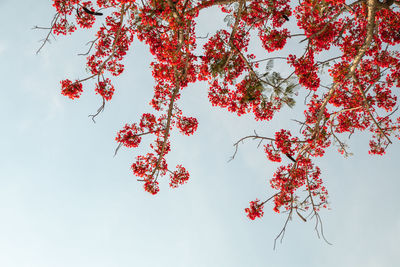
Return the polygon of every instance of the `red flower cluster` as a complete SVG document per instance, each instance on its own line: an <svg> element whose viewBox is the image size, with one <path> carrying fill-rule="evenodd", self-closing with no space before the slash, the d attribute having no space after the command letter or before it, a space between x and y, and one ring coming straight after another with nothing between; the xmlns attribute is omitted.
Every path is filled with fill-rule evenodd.
<svg viewBox="0 0 400 267"><path fill-rule="evenodd" d="M280 31L274 29L267 33L261 32L259 33L263 46L268 52L272 52L276 50L282 49L285 46L287 38L289 37L289 32L286 28Z"/></svg>
<svg viewBox="0 0 400 267"><path fill-rule="evenodd" d="M170 179L170 187L175 188L183 184L188 181L190 175L189 174L186 170L185 168L180 165L179 164L176 168L178 169L172 173L171 172Z"/></svg>
<svg viewBox="0 0 400 267"><path fill-rule="evenodd" d="M53 33L57 35L65 35L70 34L76 30L76 26L74 26L74 24L68 22L66 19L62 18L54 24L53 29Z"/></svg>
<svg viewBox="0 0 400 267"><path fill-rule="evenodd" d="M295 138L291 138L291 134L289 131L281 129L283 130L280 131L275 133L275 139L270 144L264 145L264 149L268 159L274 162L281 162L282 158L281 159L281 154L288 156L286 157L291 157L293 161L294 160L292 157L294 156L294 152L298 149L298 138L294 137Z"/></svg>
<svg viewBox="0 0 400 267"><path fill-rule="evenodd" d="M309 89L315 91L319 88L320 80L317 74L317 68L314 62L314 55L312 51L302 57L297 59L295 55L289 55L288 59L288 63L292 65L295 69L295 74L298 76L300 84Z"/></svg>
<svg viewBox="0 0 400 267"><path fill-rule="evenodd" d="M107 78L103 81L99 81L96 85L96 87L95 91L101 95L106 101L111 100L112 96L114 92L114 87L111 83L111 80Z"/></svg>
<svg viewBox="0 0 400 267"><path fill-rule="evenodd" d="M137 127L135 123L131 125L126 124L123 130L119 131L116 138L116 141L119 142L125 146L125 147L132 148L138 147L141 141L140 133L141 135L142 133L142 128Z"/></svg>
<svg viewBox="0 0 400 267"><path fill-rule="evenodd" d="M245 212L247 213L247 217L252 220L255 220L258 216L258 218L262 217L264 213L263 210L263 206L262 202L260 205L260 200L256 199L255 201L251 201L250 203L250 207L249 208L245 208Z"/></svg>
<svg viewBox="0 0 400 267"><path fill-rule="evenodd" d="M178 120L177 125L177 126L181 132L182 133L189 136L190 135L191 135L197 130L198 122L196 118L190 117L182 117Z"/></svg>
<svg viewBox="0 0 400 267"><path fill-rule="evenodd" d="M62 89L61 93L71 99L79 98L83 90L82 89L82 83L81 83L78 81L73 82L67 79L60 82L62 87Z"/></svg>

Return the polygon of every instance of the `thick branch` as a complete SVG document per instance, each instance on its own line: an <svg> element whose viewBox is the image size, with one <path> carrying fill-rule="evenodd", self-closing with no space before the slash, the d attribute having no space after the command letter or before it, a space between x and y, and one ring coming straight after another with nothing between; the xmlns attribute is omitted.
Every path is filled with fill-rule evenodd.
<svg viewBox="0 0 400 267"><path fill-rule="evenodd" d="M352 65L351 65L347 74L344 80L346 80L354 75L355 72L365 53L370 46L372 42L374 29L375 29L375 24L376 4L376 0L368 0L368 11L367 32L365 41L363 45L359 50L353 61ZM323 103L322 104L317 116L317 120L315 124L314 133L315 138L319 135L319 124L322 118L323 113L327 105L335 90L340 86L340 82L336 82L331 88L328 93Z"/></svg>
<svg viewBox="0 0 400 267"><path fill-rule="evenodd" d="M233 40L235 35L236 35L237 30L241 16L242 11L244 6L244 0L241 0L240 3L239 10L238 8L237 15L235 21L229 40L229 44L231 47L232 49L233 44ZM231 50L222 69L226 69L225 68L228 64L233 54L233 51L235 50Z"/></svg>
<svg viewBox="0 0 400 267"><path fill-rule="evenodd" d="M161 149L160 154L157 161L156 165L150 177L152 178L158 169L159 169L160 165L166 146L169 134L171 121L172 115L173 107L175 100L180 88L179 87L175 87L172 94L168 108L167 120L165 128L164 137L164 138Z"/></svg>

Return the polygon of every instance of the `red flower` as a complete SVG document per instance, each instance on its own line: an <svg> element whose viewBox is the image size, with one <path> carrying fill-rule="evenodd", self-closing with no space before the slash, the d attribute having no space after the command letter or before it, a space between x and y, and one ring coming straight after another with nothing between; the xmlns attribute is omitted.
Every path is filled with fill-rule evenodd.
<svg viewBox="0 0 400 267"><path fill-rule="evenodd" d="M247 212L247 217L252 220L255 220L257 217L260 218L262 217L264 213L263 210L263 203L259 204L260 200L256 199L255 201L251 201L250 203L250 207L245 209L246 214Z"/></svg>
<svg viewBox="0 0 400 267"><path fill-rule="evenodd" d="M71 99L79 98L83 90L82 89L82 83L78 81L76 81L73 83L68 79L67 79L60 82L62 87L62 89L61 93Z"/></svg>
<svg viewBox="0 0 400 267"><path fill-rule="evenodd" d="M186 170L185 168L180 165L177 165L177 170L170 175L170 187L175 188L187 182L189 178L190 175L189 174Z"/></svg>

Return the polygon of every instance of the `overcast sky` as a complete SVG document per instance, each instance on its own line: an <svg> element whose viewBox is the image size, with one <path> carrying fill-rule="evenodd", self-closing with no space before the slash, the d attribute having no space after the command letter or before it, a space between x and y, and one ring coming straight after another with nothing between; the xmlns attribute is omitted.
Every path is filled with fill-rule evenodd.
<svg viewBox="0 0 400 267"><path fill-rule="evenodd" d="M48 45L36 56L35 52L46 32L32 30L33 25L48 26L54 13L50 1L22 1L0 0L0 75L1 79L0 130L0 267L119 267L138 266L143 267L298 266L318 267L357 266L398 266L400 231L400 177L399 170L400 146L398 141L390 147L384 157L368 156L368 138L362 134L354 134L349 143L354 156L345 159L332 148L325 157L318 160L330 197L330 210L321 211L326 238L334 245L328 245L315 234L313 221L303 223L297 216L290 223L282 244L273 250L273 240L283 226L286 216L273 213L271 204L265 207L265 216L261 220L249 221L243 211L254 198L264 199L273 194L268 182L278 165L269 162L257 144L250 141L242 145L235 160L227 162L234 151L232 145L236 140L257 130L260 135L270 136L280 128L296 126L289 119L301 119L301 113L288 109L271 122L253 123L250 116L237 117L209 104L207 98L207 85L202 82L186 89L179 103L186 115L198 118L200 127L193 137L181 136L176 130L172 134L172 151L168 156L169 165L183 164L191 173L191 181L177 189L169 189L167 179L161 182L161 191L156 197L146 193L131 172L130 167L136 155L148 153L148 146L141 146L136 152L123 149L113 159L116 132L126 123L137 122L143 112L152 111L148 104L152 96L154 84L149 66L151 57L145 46L135 41L126 62L126 71L115 80L116 94L94 125L87 115L95 113L102 100L95 94L91 83L85 83L83 96L77 102L60 95L59 80L85 77L85 58L76 55L86 51L85 43L94 36L87 32L78 32L67 38L60 38ZM199 18L199 36L215 30L213 23L219 15L214 9ZM285 65L277 65L278 70L284 71Z"/></svg>

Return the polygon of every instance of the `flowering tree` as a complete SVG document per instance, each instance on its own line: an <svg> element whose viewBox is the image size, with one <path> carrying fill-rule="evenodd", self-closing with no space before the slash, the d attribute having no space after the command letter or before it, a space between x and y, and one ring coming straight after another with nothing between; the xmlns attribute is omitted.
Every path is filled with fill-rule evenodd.
<svg viewBox="0 0 400 267"><path fill-rule="evenodd" d="M283 237L289 219L296 214L306 222L307 212L315 218L317 226L322 226L318 211L327 206L327 191L322 182L320 169L313 162L314 157L322 157L329 146L335 144L341 154L347 155L346 144L341 140L345 134L351 135L356 131L371 131L370 149L369 153L382 155L394 137L399 139L400 117L395 118L397 98L392 91L392 87L400 87L400 54L396 47L400 42L400 1L388 0L363 0L353 1L337 0L305 0L295 1L273 0L103 0L91 1L69 0L54 0L55 14L48 34L39 51L52 35L70 35L78 27L86 29L99 25L87 55L88 77L73 81L68 79L61 81L62 94L72 99L80 98L84 81L96 79L95 91L102 97L103 103L93 119L102 111L106 102L112 99L114 88L111 77L120 75L124 70L123 60L135 37L147 44L154 58L151 64L153 76L155 80L154 96L150 103L155 113L144 113L138 123L127 124L118 133L116 139L120 147L137 148L143 138L153 138L149 153L137 157L131 168L148 193L155 194L159 191L158 179L169 174L170 186L174 188L188 181L189 173L181 164L172 169L165 158L171 148L169 140L171 129L175 127L184 135L193 135L198 125L196 118L186 117L178 105L181 91L197 81L207 81L209 85L208 97L212 105L221 107L239 115L252 113L255 120L269 120L285 105L294 106L296 94L295 88L309 92L305 102L304 120L299 122L300 132L297 136L285 129L278 130L272 138L257 135L247 136L237 142L235 154L241 141L248 139L257 139L262 142L267 158L275 162L281 162L284 157L289 164L281 164L269 182L276 193L265 200L253 200L245 211L251 220L263 216L263 207L270 199L274 204L273 211L288 213L284 227L277 237ZM227 29L218 29L214 35L207 37L201 53L195 48L200 38L195 36L196 18L212 6L218 6L229 22ZM266 54L285 48L288 39L299 38L303 50L301 54L284 54L278 57L259 58L249 50L249 40L258 37ZM285 60L292 72L285 77L272 70L272 60ZM288 21L297 21L297 29L288 29ZM103 24L95 24L96 19L101 19Z"/></svg>

